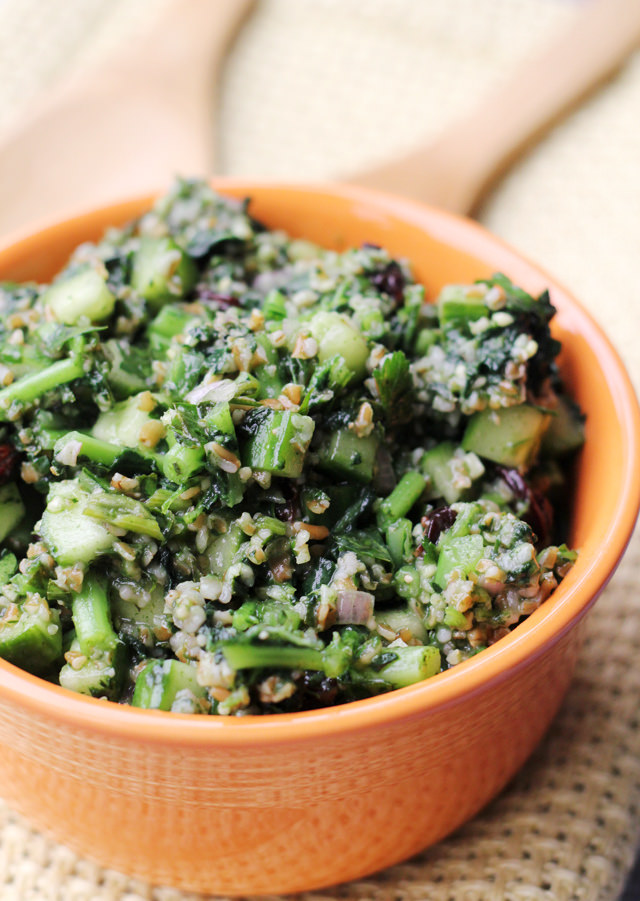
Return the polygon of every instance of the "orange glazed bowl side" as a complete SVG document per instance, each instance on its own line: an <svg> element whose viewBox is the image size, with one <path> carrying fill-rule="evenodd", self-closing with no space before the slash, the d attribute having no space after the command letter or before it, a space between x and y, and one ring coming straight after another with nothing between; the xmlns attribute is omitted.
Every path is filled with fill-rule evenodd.
<svg viewBox="0 0 640 901"><path fill-rule="evenodd" d="M328 187L309 188L216 180L213 186L238 196L252 196L252 214L273 226L338 249L371 241L408 260L432 299L444 283L475 280L499 269L533 294L549 287L558 312L552 330L563 343L561 369L568 387L588 415L586 444L578 462L569 543L581 550L577 564L548 601L507 637L474 658L423 683L374 698L320 711L233 719L191 716L136 709L73 694L0 661L0 790L6 800L46 833L98 862L158 884L220 894L281 893L312 889L361 876L404 859L448 834L494 797L528 757L547 729L567 689L580 646L584 616L612 574L629 539L638 510L640 479L636 466L640 429L636 399L621 363L599 328L570 295L540 270L476 225L415 203L360 189ZM147 198L93 212L26 237L0 252L0 279L50 279L79 242L98 239L106 226L121 224L149 207Z"/></svg>

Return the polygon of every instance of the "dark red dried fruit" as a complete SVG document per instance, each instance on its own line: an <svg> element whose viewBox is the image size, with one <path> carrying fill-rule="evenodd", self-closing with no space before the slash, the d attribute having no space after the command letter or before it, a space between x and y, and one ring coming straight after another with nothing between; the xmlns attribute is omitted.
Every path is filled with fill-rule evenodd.
<svg viewBox="0 0 640 901"><path fill-rule="evenodd" d="M222 310L239 306L239 299L231 295L214 291L206 287L198 287L196 294L198 300L207 303L212 303Z"/></svg>
<svg viewBox="0 0 640 901"><path fill-rule="evenodd" d="M301 518L301 510L300 493L298 487L293 483L288 482L283 491L287 495L284 503L275 505L275 514L278 519L284 522L293 523Z"/></svg>
<svg viewBox="0 0 640 901"><path fill-rule="evenodd" d="M498 465L496 470L500 476L505 482L515 497L525 500L529 498L530 489L521 473L516 469L503 467Z"/></svg>
<svg viewBox="0 0 640 901"><path fill-rule="evenodd" d="M18 454L14 447L8 443L0 444L0 484L4 484L10 480L14 475L18 458Z"/></svg>
<svg viewBox="0 0 640 901"><path fill-rule="evenodd" d="M304 673L299 681L300 690L303 697L303 704L308 701L311 701L310 707L325 706L330 706L334 704L338 695L339 689L339 682L334 678L327 677L319 680L315 674Z"/></svg>
<svg viewBox="0 0 640 901"><path fill-rule="evenodd" d="M533 530L538 540L538 544L544 547L550 544L552 539L553 523L554 519L553 512L553 508L549 500L540 492L531 488L529 502L529 509L524 518L529 524Z"/></svg>
<svg viewBox="0 0 640 901"><path fill-rule="evenodd" d="M456 520L457 513L447 506L437 508L427 515L421 518L421 523L425 531L425 538L429 541L435 544L438 540L442 532L450 528Z"/></svg>
<svg viewBox="0 0 640 901"><path fill-rule="evenodd" d="M382 270L375 272L369 274L370 281L377 289L393 298L397 305L402 305L404 298L405 277L401 269L395 261L390 261Z"/></svg>
<svg viewBox="0 0 640 901"><path fill-rule="evenodd" d="M516 469L497 466L496 470L516 497L526 502L528 506L527 512L522 516L523 520L529 524L534 532L539 545L546 546L551 540L553 525L553 509L551 504L544 494L531 487L521 473Z"/></svg>
<svg viewBox="0 0 640 901"><path fill-rule="evenodd" d="M280 584L290 581L293 574L293 569L291 555L287 553L283 553L282 555L269 558L269 566L271 574L276 582Z"/></svg>

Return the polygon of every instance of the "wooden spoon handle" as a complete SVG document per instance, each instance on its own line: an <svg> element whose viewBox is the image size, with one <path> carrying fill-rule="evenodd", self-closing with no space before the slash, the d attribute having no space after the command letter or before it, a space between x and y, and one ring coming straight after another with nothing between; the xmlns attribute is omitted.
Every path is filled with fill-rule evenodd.
<svg viewBox="0 0 640 901"><path fill-rule="evenodd" d="M458 213L471 213L496 178L502 174L521 152L589 92L611 75L640 43L640 0L594 0L584 12L577 14L575 21L539 54L524 63L508 81L492 92L466 116L455 122L436 140L399 159L348 179L351 183L364 185L406 195Z"/></svg>
<svg viewBox="0 0 640 901"><path fill-rule="evenodd" d="M208 175L216 170L216 113L221 70L229 49L240 27L254 6L255 0L172 0L136 47L126 46L95 73L94 86L107 82L111 91L119 83L123 91L131 90L131 84L152 85L153 94L164 94L165 100L181 110L180 123L183 134L179 138L167 130L164 143L170 146L175 142L174 167L183 174ZM173 176L174 172L167 168L165 180ZM189 153L182 148L188 145Z"/></svg>
<svg viewBox="0 0 640 901"><path fill-rule="evenodd" d="M217 77L229 44L256 0L172 0L143 35L129 40L91 70L67 77L53 92L45 92L39 107L34 105L0 145L0 235L49 219L161 187L178 174L207 176L215 166L215 116Z"/></svg>
<svg viewBox="0 0 640 901"><path fill-rule="evenodd" d="M162 10L146 32L137 37L135 43L127 42L112 53L105 63L89 74L89 80L107 78L110 84L116 79L152 80L169 85L176 79L180 83L203 83L206 88L209 75L221 67L229 46L241 24L257 0L172 0Z"/></svg>

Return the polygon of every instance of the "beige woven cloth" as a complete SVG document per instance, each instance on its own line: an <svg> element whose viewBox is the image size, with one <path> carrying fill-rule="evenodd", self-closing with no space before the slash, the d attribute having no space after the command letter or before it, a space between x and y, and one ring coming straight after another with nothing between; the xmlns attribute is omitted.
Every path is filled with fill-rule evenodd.
<svg viewBox="0 0 640 901"><path fill-rule="evenodd" d="M229 173L304 178L331 177L407 148L421 138L433 134L515 66L538 43L576 12L577 2L555 0L262 0L232 51L224 77L220 118L219 170ZM640 634L640 544L636 538L610 586L590 617L589 632L572 689L546 740L513 783L492 806L453 837L404 864L364 881L302 896L307 901L613 901L619 894L640 837L640 668L636 665ZM567 283L599 319L624 358L637 387L640 383L640 283L636 271L640 253L640 58L636 57L615 80L560 126L511 172L486 204L480 220ZM0 0L0 140L27 103L71 67L84 67L142 27L166 0ZM142 884L83 860L40 835L0 804L0 900L11 901L186 901L196 896Z"/></svg>

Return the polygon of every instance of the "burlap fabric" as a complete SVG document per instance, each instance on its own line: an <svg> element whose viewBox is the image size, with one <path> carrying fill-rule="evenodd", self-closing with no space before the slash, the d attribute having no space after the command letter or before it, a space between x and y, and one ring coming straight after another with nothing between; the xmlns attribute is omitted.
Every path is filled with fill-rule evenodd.
<svg viewBox="0 0 640 901"><path fill-rule="evenodd" d="M332 177L394 153L435 132L509 72L523 56L575 13L579 4L552 0L263 0L233 48L221 86L219 172L301 178ZM513 783L489 809L453 837L404 864L364 881L304 896L304 900L417 901L612 901L618 896L633 859L640 832L640 669L636 664L640 633L640 544L636 538L607 591L590 617L588 637L571 691L546 740ZM640 283L636 272L640 251L640 58L635 57L615 79L538 145L496 189L481 212L480 220L563 280L599 319L624 358L637 387L640 383ZM0 139L30 100L70 69L88 66L118 41L132 37L165 0L0 0ZM100 868L32 831L25 822L0 805L0 898L4 901L185 901L196 896L146 885Z"/></svg>

